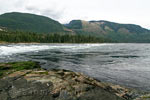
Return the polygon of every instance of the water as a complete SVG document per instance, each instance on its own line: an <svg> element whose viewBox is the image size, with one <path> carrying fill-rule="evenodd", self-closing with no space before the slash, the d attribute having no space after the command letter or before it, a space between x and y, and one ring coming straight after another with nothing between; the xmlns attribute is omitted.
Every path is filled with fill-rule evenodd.
<svg viewBox="0 0 150 100"><path fill-rule="evenodd" d="M49 69L53 68L66 69L78 72L81 72L97 79L106 82L110 82L116 84L118 84L138 89L150 91L150 44L12 44L8 45L0 45L0 62L26 61L31 60L40 62L43 68Z"/></svg>

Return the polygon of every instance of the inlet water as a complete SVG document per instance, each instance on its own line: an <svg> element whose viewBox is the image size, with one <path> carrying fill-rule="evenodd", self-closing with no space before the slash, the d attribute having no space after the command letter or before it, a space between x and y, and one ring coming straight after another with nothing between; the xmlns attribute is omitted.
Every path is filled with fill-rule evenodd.
<svg viewBox="0 0 150 100"><path fill-rule="evenodd" d="M78 72L81 72L97 79L106 82L111 82L111 83L123 85L129 87L150 91L150 44L7 44L3 45L0 45L0 62L4 62L25 61L30 61L28 60L36 61L40 62L43 68L49 69L54 68L62 69L66 69Z"/></svg>

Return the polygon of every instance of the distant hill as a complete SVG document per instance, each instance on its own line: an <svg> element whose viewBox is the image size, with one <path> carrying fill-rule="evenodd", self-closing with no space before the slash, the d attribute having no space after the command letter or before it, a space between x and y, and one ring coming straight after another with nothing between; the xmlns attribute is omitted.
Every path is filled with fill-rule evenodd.
<svg viewBox="0 0 150 100"><path fill-rule="evenodd" d="M139 43L144 42L150 42L150 30L143 28L141 26L133 24L122 24L106 21L102 20L98 21L90 21L76 20L72 20L70 23L65 25L65 26L73 31L77 34L81 34L94 36L99 37L107 38L113 40L115 42L123 42L127 43L126 42L130 43L135 42L133 43L141 42Z"/></svg>
<svg viewBox="0 0 150 100"><path fill-rule="evenodd" d="M64 31L63 26L64 25L62 25L58 22L54 20L47 17L37 15L33 14L23 13L13 12L11 13L7 13L0 15L0 26L3 27L4 27L10 30L17 30L21 31L34 32L43 33L56 32L60 32Z"/></svg>
<svg viewBox="0 0 150 100"><path fill-rule="evenodd" d="M136 42L134 43L141 42L146 42L150 43L150 30L144 28L138 25L132 24L123 24L112 22L102 20L98 21L91 21L77 20L73 20L68 24L63 25L59 23L59 22L47 17L33 14L25 13L11 12L13 13L7 13L0 15L0 32L2 33L3 31L13 33L10 31L20 31L24 33L30 32L41 33L59 33L63 34L68 33L71 35L76 35L74 34L81 35L92 36L100 38L104 41L107 40L111 40L111 42L130 42L128 43Z"/></svg>
<svg viewBox="0 0 150 100"><path fill-rule="evenodd" d="M130 33L134 33L138 34L141 33L145 33L150 32L149 30L141 27L142 26L131 24L122 24L106 21L102 20L98 21L90 21L76 20L72 20L70 23L65 25L66 27L75 31L78 33L83 33L98 34L106 34L114 32L117 33L126 33L124 34Z"/></svg>

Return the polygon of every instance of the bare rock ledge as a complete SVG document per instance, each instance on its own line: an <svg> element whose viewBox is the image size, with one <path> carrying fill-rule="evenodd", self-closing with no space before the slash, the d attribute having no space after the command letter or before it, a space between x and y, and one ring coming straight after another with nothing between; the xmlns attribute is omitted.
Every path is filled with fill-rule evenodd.
<svg viewBox="0 0 150 100"><path fill-rule="evenodd" d="M69 70L57 69L45 70L40 68L40 67L37 63L33 62L21 62L20 64L18 61L16 65L16 63L12 63L0 64L0 71L1 75L0 82L0 100L146 100L150 100L149 96L143 97L141 97L134 91L130 89L125 88L118 85L115 85L101 82L77 72L67 71ZM137 97L139 97L140 98L134 99ZM33 67L29 67L29 65L31 66Z"/></svg>

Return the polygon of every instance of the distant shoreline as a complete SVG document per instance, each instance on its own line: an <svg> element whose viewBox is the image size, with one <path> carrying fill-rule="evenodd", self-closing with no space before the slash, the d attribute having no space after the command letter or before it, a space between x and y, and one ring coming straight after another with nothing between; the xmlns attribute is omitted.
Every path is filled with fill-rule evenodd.
<svg viewBox="0 0 150 100"><path fill-rule="evenodd" d="M0 45L7 44L150 44L150 43L39 43L35 42L25 43L16 43L4 42L0 42Z"/></svg>
<svg viewBox="0 0 150 100"><path fill-rule="evenodd" d="M0 41L0 44L104 44L104 43L38 43L34 42L28 43L11 43L7 42L1 43ZM109 44L110 43L106 43L105 44Z"/></svg>

